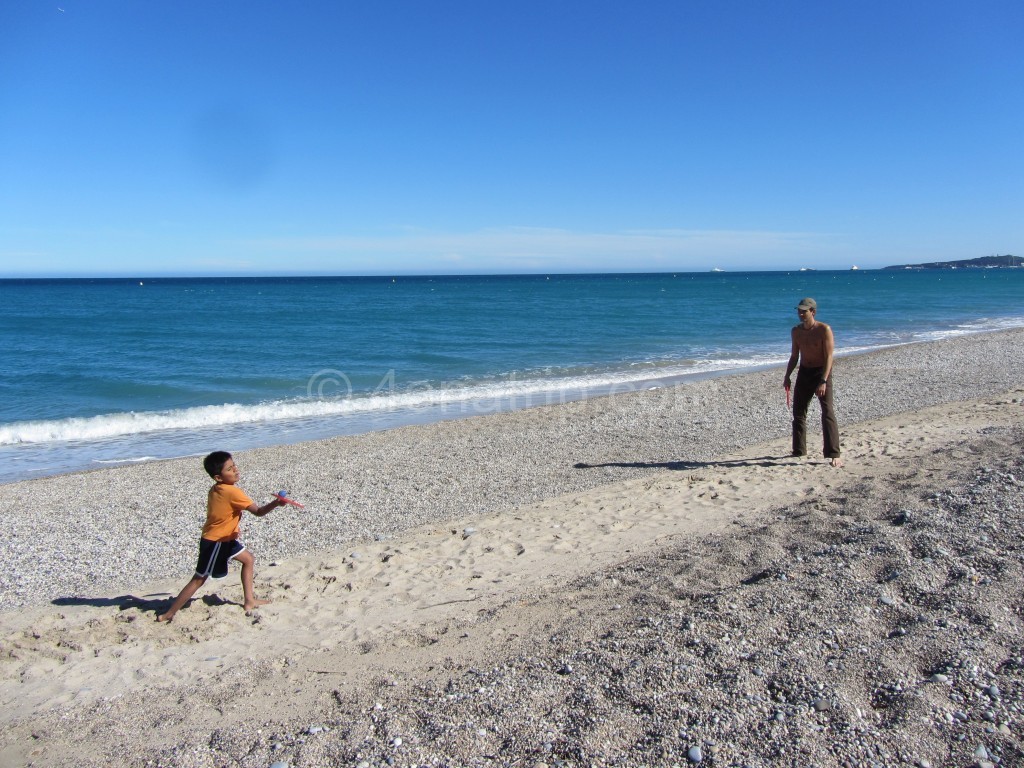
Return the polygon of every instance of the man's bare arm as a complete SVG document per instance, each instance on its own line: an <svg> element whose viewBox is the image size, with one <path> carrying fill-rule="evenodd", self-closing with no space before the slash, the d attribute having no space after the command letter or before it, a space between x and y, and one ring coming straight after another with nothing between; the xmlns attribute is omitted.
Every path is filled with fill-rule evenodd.
<svg viewBox="0 0 1024 768"><path fill-rule="evenodd" d="M800 351L796 339L796 329L791 329L791 354L788 362L784 380L784 386L788 386L790 382L792 372L795 368L799 359Z"/></svg>
<svg viewBox="0 0 1024 768"><path fill-rule="evenodd" d="M823 380L827 381L830 376L833 363L834 349L834 337L830 326L826 325L823 342L823 348L825 359L823 369Z"/></svg>

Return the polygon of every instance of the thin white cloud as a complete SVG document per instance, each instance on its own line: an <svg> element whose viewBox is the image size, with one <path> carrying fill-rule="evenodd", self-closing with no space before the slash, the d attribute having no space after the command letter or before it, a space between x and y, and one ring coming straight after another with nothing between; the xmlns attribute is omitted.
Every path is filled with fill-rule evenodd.
<svg viewBox="0 0 1024 768"><path fill-rule="evenodd" d="M238 244L254 253L273 254L275 259L285 256L310 268L331 263L342 263L351 268L374 265L411 267L443 265L489 269L548 269L552 268L623 269L634 267L675 269L724 262L749 264L761 258L775 260L783 256L798 258L838 249L835 234L792 232L666 229L613 232L582 232L560 229L511 227L460 233L413 230L378 236L333 236L259 239Z"/></svg>
<svg viewBox="0 0 1024 768"><path fill-rule="evenodd" d="M388 234L222 240L187 246L176 244L145 248L132 237L130 250L104 245L100 259L92 248L66 257L64 249L50 253L13 248L0 254L0 276L80 274L372 274L434 274L564 272L704 271L712 268L743 269L845 268L852 262L870 266L863 252L851 260L852 245L842 237L827 233L675 229L586 232L552 228L508 227L465 232L443 232L409 228Z"/></svg>

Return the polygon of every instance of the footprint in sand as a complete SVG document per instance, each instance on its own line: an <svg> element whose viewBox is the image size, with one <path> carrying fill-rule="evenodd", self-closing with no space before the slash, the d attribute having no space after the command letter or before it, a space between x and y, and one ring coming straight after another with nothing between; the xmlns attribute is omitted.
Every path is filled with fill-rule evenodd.
<svg viewBox="0 0 1024 768"><path fill-rule="evenodd" d="M624 520L618 520L611 523L600 526L600 529L607 534L615 533L629 530L633 528L635 524L632 522Z"/></svg>

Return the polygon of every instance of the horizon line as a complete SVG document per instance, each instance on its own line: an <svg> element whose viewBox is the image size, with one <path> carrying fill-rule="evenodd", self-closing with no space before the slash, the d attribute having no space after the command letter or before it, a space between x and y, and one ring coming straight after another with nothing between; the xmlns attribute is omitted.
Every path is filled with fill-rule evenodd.
<svg viewBox="0 0 1024 768"><path fill-rule="evenodd" d="M529 277L552 276L652 275L778 273L880 271L891 267L857 267L853 268L832 268L736 269L716 268L701 270L645 270L537 271L507 272L503 271L443 272L383 272L379 273L363 272L339 273L273 271L255 271L251 273L127 273L86 272L78 273L0 273L0 280L131 280L192 279L329 278L383 278L416 277L446 278L455 277Z"/></svg>

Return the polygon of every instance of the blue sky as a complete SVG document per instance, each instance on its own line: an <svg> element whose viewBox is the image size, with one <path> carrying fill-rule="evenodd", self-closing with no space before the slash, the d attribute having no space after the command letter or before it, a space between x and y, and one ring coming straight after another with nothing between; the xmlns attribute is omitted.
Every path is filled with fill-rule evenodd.
<svg viewBox="0 0 1024 768"><path fill-rule="evenodd" d="M1024 251L1024 55L1024 3L874 0L852 3L721 0L621 2L375 0L371 2L14 0L0 4L0 276L483 273L869 267Z"/></svg>

